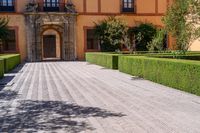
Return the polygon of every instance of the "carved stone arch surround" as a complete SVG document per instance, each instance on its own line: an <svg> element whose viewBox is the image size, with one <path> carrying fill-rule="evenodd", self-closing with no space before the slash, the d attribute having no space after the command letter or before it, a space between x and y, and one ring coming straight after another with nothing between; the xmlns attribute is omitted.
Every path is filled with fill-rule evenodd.
<svg viewBox="0 0 200 133"><path fill-rule="evenodd" d="M62 45L61 52L62 53L61 58L63 60L67 60L69 61L76 60L76 35L75 31L76 25L76 16L75 14L57 13L27 13L25 14L26 18L27 40L27 49L28 61L42 61L42 42L41 35L43 31L47 28L49 29L53 29L59 32L61 36L62 40L61 45Z"/></svg>

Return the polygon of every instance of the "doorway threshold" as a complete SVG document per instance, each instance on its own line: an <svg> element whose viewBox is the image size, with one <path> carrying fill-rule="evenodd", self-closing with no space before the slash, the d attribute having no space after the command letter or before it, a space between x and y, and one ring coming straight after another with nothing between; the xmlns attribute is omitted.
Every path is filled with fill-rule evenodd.
<svg viewBox="0 0 200 133"><path fill-rule="evenodd" d="M62 59L60 58L43 58L43 61L60 61Z"/></svg>

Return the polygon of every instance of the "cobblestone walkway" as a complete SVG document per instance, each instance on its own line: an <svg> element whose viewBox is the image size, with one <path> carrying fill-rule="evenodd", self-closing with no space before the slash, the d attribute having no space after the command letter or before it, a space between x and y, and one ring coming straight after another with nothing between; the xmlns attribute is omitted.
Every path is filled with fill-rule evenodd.
<svg viewBox="0 0 200 133"><path fill-rule="evenodd" d="M183 92L144 80L132 77L132 76L121 73L115 70L106 69L99 66L89 64L85 62L44 62L40 63L27 63L23 66L19 67L0 81L1 86L0 93L0 132L11 132L31 132L76 133L82 132L91 133L178 133L200 133L200 97Z"/></svg>

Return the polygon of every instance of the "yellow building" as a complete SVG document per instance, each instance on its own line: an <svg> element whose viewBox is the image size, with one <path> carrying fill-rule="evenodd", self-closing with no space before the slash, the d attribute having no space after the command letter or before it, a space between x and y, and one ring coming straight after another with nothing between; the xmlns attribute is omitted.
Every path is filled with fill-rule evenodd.
<svg viewBox="0 0 200 133"><path fill-rule="evenodd" d="M93 31L94 23L102 20L110 16L115 16L121 18L127 22L129 26L137 25L137 23L145 22L152 23L157 26L163 26L161 19L170 3L171 0L0 0L0 16L9 16L9 27L11 31L9 40L3 43L1 47L1 52L6 53L20 53L22 60L35 61L40 61L49 59L68 60L84 60L84 53L90 51L98 51L99 47L96 40L95 42ZM168 48L172 44L171 39L168 38Z"/></svg>

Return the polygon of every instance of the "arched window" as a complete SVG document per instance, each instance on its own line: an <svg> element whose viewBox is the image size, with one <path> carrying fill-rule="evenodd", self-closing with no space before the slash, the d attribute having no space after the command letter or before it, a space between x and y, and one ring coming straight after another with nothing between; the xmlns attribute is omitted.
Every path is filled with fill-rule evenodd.
<svg viewBox="0 0 200 133"><path fill-rule="evenodd" d="M134 0L122 0L122 12L134 12Z"/></svg>
<svg viewBox="0 0 200 133"><path fill-rule="evenodd" d="M15 0L0 0L0 11L11 12L15 11Z"/></svg>

